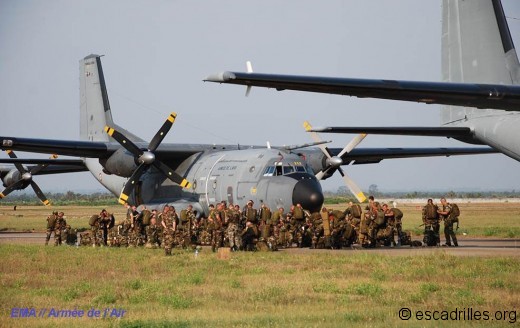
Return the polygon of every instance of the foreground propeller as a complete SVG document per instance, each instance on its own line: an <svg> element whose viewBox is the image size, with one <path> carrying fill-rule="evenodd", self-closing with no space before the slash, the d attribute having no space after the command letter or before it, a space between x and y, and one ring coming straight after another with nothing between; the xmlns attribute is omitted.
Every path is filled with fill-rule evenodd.
<svg viewBox="0 0 520 328"><path fill-rule="evenodd" d="M20 179L14 183L9 186L0 193L0 199L6 197L10 193L15 190L24 188L30 184L37 196L41 201L46 206L50 205L50 202L36 183L32 180L32 176L36 174L49 165L50 164L40 164L34 167L27 171L20 163L14 163L15 167L20 173ZM18 158L12 150L5 150L10 158L14 159ZM57 158L57 155L53 155L49 158L53 159Z"/></svg>
<svg viewBox="0 0 520 328"><path fill-rule="evenodd" d="M310 133L311 137L317 144L327 158L326 162L327 166L315 175L317 179L321 180L328 174L333 174L337 170L342 177L346 185L359 201L362 202L366 200L365 195L352 179L346 175L341 166L343 162L342 156L353 150L366 136L366 134L361 134L357 136L337 155L333 156L329 150L322 141L318 133L311 131L312 127L308 121L305 121L303 125L306 131Z"/></svg>
<svg viewBox="0 0 520 328"><path fill-rule="evenodd" d="M148 146L147 150L143 150L138 147L121 133L108 126L105 126L105 131L128 151L132 154L139 165L133 172L128 181L125 185L120 195L119 202L123 204L127 203L129 196L142 175L148 168L152 165L165 174L167 178L178 184L184 188L190 188L191 184L185 179L156 158L154 152L158 147L171 128L176 118L176 113L172 112L159 130L153 138Z"/></svg>

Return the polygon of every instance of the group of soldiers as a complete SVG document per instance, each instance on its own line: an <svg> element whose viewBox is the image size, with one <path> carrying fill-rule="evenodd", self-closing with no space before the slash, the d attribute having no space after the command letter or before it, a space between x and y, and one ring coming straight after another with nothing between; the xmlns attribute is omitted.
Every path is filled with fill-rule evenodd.
<svg viewBox="0 0 520 328"><path fill-rule="evenodd" d="M282 207L273 211L264 203L257 209L251 199L244 208L223 201L209 207L210 211L207 217L199 216L190 204L179 212L172 206L164 206L163 211L150 210L143 206L138 207L127 205L127 212L125 220L116 224L113 215L104 210L98 215L93 215L89 221L91 230L80 234L80 245L129 247L142 246L149 248L164 248L165 255L171 255L173 248L191 248L200 245L210 246L213 251L222 248L228 248L232 251L242 250L247 251L259 250L274 251L280 248L296 247L327 248L338 249L358 244L363 247L370 248L381 246L422 246L421 241L412 241L411 233L403 231L402 226L403 211L378 202L370 195L368 204L363 211L360 204L350 203L346 210L328 210L324 206L320 212L311 213L298 204L292 206L287 213ZM440 220L444 221L445 227L446 245L458 245L452 225L456 222L451 203L442 198L441 207L437 206L430 200L423 210L423 219L425 227L424 244L432 246L440 243L439 234ZM55 218L53 231L63 231L67 226L60 211ZM47 241L51 237L48 229Z"/></svg>
<svg viewBox="0 0 520 328"><path fill-rule="evenodd" d="M440 221L444 221L444 227L445 243L443 246L453 247L452 246L458 247L458 243L454 229L454 225L456 224L458 229L460 211L457 205L448 203L445 198L440 198L441 205L439 206L433 203L433 199L428 199L427 203L423 208L422 212L423 224L425 228L424 233L424 243L428 246L440 246L440 237L439 233L440 229Z"/></svg>
<svg viewBox="0 0 520 328"><path fill-rule="evenodd" d="M61 245L65 243L69 245L74 245L77 241L77 230L72 228L67 223L64 216L64 212L60 212L54 211L51 215L47 217L46 240L44 245L48 245L52 234L54 234L54 245L57 246Z"/></svg>

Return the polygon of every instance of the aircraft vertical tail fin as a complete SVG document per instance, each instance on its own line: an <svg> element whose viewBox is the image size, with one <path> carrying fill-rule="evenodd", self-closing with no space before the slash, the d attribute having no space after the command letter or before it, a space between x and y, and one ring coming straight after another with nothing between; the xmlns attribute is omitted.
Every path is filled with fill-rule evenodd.
<svg viewBox="0 0 520 328"><path fill-rule="evenodd" d="M442 33L442 75L443 81L448 82L493 84L520 84L520 66L517 55L510 33L502 5L500 0L473 0L469 1L455 0L443 0ZM484 115L490 110L478 110L444 105L441 116L442 124L447 124L469 118Z"/></svg>
<svg viewBox="0 0 520 328"><path fill-rule="evenodd" d="M101 56L92 54L80 61L80 139L94 141L113 141L104 131L104 127L107 125L115 127L126 135L131 141L142 141L142 140L124 129L118 126L113 122L111 110L101 62Z"/></svg>

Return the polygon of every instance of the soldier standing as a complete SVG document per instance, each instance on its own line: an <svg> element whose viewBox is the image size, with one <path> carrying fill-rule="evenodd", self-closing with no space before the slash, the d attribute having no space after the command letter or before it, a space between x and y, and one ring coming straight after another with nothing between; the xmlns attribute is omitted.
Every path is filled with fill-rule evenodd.
<svg viewBox="0 0 520 328"><path fill-rule="evenodd" d="M47 217L46 239L45 243L46 247L48 244L53 231L54 231L55 224L58 214L58 212L57 211L53 211L51 215Z"/></svg>
<svg viewBox="0 0 520 328"><path fill-rule="evenodd" d="M213 212L212 216L210 218L210 228L212 231L211 248L213 252L216 252L218 248L222 247L223 238L222 233L222 221L219 210Z"/></svg>
<svg viewBox="0 0 520 328"><path fill-rule="evenodd" d="M447 246L452 247L450 236L453 241L453 246L458 247L458 242L456 236L454 232L453 227L454 222L452 214L452 205L447 202L445 198L442 198L441 201L442 209L439 210L438 213L440 216L441 220L444 220L444 226L445 244L442 246Z"/></svg>
<svg viewBox="0 0 520 328"><path fill-rule="evenodd" d="M258 209L257 211L254 207L253 209L254 202L251 200L249 200L245 208L244 207L243 215L246 221L246 222L250 222L257 226L258 223Z"/></svg>
<svg viewBox="0 0 520 328"><path fill-rule="evenodd" d="M66 221L64 217L64 212L59 212L55 222L54 231L55 246L61 245L62 243L62 232L66 227Z"/></svg>
<svg viewBox="0 0 520 328"><path fill-rule="evenodd" d="M163 227L163 241L165 253L166 256L172 256L172 250L174 243L175 223L171 215L170 211L170 207L165 206L162 213L161 218L161 223Z"/></svg>
<svg viewBox="0 0 520 328"><path fill-rule="evenodd" d="M158 248L159 246L159 240L158 238L159 228L157 224L156 219L154 215L152 215L149 223L146 227L147 242L145 247L148 248Z"/></svg>
<svg viewBox="0 0 520 328"><path fill-rule="evenodd" d="M440 245L440 238L439 233L440 227L439 220L438 207L434 204L432 199L428 199L426 206L422 209L423 220L425 228L424 237L424 243L431 246L435 244L436 245ZM433 234L433 240L428 240L429 230L431 230Z"/></svg>
<svg viewBox="0 0 520 328"><path fill-rule="evenodd" d="M236 251L240 248L241 244L238 231L238 226L240 218L240 211L235 209L235 208L231 203L229 206L227 215L228 219L227 236L229 243L231 251Z"/></svg>

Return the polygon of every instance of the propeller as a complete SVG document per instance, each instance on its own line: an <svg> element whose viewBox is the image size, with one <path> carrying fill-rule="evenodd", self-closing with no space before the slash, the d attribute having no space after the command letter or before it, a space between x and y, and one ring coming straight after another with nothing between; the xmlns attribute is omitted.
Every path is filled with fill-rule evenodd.
<svg viewBox="0 0 520 328"><path fill-rule="evenodd" d="M311 137L327 158L326 163L326 167L316 174L316 179L321 180L328 174L333 174L337 170L342 177L346 185L355 196L359 202L364 202L366 198L362 191L352 179L348 175L347 176L341 167L343 163L342 156L350 152L366 137L366 134L362 134L358 135L346 145L338 155L333 156L329 149L324 144L318 133L310 131L313 128L307 120L303 124L306 131L310 133Z"/></svg>
<svg viewBox="0 0 520 328"><path fill-rule="evenodd" d="M129 196L142 175L152 165L165 174L167 178L178 184L184 188L190 188L191 184L185 179L156 158L154 153L164 138L171 128L176 118L176 113L172 112L159 130L152 139L146 150L143 150L138 147L121 133L106 125L104 131L122 146L133 155L138 166L134 171L125 185L119 197L119 203L123 204L127 203Z"/></svg>
<svg viewBox="0 0 520 328"><path fill-rule="evenodd" d="M38 173L43 169L49 166L49 164L40 164L31 168L30 170L25 169L20 163L14 163L15 167L20 173L20 179L14 183L9 186L0 193L0 199L6 197L10 193L15 190L24 188L30 184L37 196L41 201L46 206L50 205L50 202L44 194L38 185L32 180L32 176ZM5 150L10 158L15 159L17 158L16 154L11 150ZM52 155L49 159L56 159L58 155Z"/></svg>

